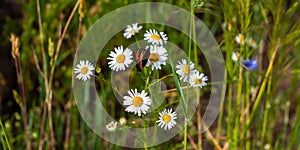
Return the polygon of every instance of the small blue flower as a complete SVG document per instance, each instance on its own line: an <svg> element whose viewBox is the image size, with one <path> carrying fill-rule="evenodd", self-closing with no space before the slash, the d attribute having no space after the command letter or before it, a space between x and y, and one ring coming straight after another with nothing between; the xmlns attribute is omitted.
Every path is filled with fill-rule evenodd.
<svg viewBox="0 0 300 150"><path fill-rule="evenodd" d="M250 60L243 60L242 63L244 65L250 70L254 70L257 69L258 66L257 61L258 60L252 60L248 59Z"/></svg>

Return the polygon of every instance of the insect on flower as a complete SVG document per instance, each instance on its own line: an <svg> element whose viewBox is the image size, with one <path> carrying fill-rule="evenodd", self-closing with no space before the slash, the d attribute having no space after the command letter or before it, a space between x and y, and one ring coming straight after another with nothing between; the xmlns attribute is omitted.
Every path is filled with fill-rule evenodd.
<svg viewBox="0 0 300 150"><path fill-rule="evenodd" d="M137 71L141 72L143 68L147 63L148 59L150 55L150 50L142 49L143 48L139 49L136 49L134 53L134 58L136 62L136 65Z"/></svg>

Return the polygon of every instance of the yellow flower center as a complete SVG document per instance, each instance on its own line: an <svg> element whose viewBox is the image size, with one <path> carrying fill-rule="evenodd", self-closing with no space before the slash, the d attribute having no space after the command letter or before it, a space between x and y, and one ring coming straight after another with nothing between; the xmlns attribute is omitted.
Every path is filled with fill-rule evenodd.
<svg viewBox="0 0 300 150"><path fill-rule="evenodd" d="M245 40L245 37L241 34L239 37L239 38L242 44Z"/></svg>
<svg viewBox="0 0 300 150"><path fill-rule="evenodd" d="M88 67L82 67L81 70L81 74L86 75L88 73L89 69Z"/></svg>
<svg viewBox="0 0 300 150"><path fill-rule="evenodd" d="M128 32L132 35L136 33L137 31L134 29L133 29Z"/></svg>
<svg viewBox="0 0 300 150"><path fill-rule="evenodd" d="M132 103L135 107L140 107L143 103L143 99L141 97L137 96L133 98Z"/></svg>
<svg viewBox="0 0 300 150"><path fill-rule="evenodd" d="M119 54L116 58L116 62L119 63L123 63L125 60L125 56L123 54Z"/></svg>
<svg viewBox="0 0 300 150"><path fill-rule="evenodd" d="M158 53L152 53L151 55L150 53L149 60L153 62L158 62L159 61L159 57Z"/></svg>
<svg viewBox="0 0 300 150"><path fill-rule="evenodd" d="M165 123L169 123L171 120L171 116L169 114L165 114L162 118L162 119Z"/></svg>
<svg viewBox="0 0 300 150"><path fill-rule="evenodd" d="M113 129L115 127L114 124L112 124L108 126L110 127L108 128Z"/></svg>
<svg viewBox="0 0 300 150"><path fill-rule="evenodd" d="M228 23L228 29L229 31L233 28L232 27L231 23Z"/></svg>
<svg viewBox="0 0 300 150"><path fill-rule="evenodd" d="M194 78L194 83L198 85L202 84L202 79L198 78L196 78L195 80Z"/></svg>
<svg viewBox="0 0 300 150"><path fill-rule="evenodd" d="M183 67L183 71L184 75L188 75L190 71L189 68L189 66L188 65L184 65Z"/></svg>
<svg viewBox="0 0 300 150"><path fill-rule="evenodd" d="M249 40L250 45L255 45L255 41L253 40Z"/></svg>
<svg viewBox="0 0 300 150"><path fill-rule="evenodd" d="M160 40L160 36L156 34L152 34L151 37L153 40Z"/></svg>

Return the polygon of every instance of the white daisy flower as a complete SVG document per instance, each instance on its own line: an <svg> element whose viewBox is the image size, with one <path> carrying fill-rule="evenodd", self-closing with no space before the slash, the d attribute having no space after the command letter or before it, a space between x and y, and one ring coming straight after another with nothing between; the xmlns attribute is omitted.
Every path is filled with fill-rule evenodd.
<svg viewBox="0 0 300 150"><path fill-rule="evenodd" d="M88 79L90 79L90 75L93 75L93 72L92 71L96 68L87 60L80 60L80 63L76 65L76 68L74 70L76 74L79 74L76 77L77 79L85 81Z"/></svg>
<svg viewBox="0 0 300 150"><path fill-rule="evenodd" d="M139 32L140 29L141 31L142 27L143 26L138 26L138 24L136 23L132 24L131 26L129 25L127 25L127 29L126 27L124 34L123 32L123 36L127 39L131 38L132 36Z"/></svg>
<svg viewBox="0 0 300 150"><path fill-rule="evenodd" d="M177 69L176 73L180 76L180 80L183 80L183 82L188 82L188 79L191 74L193 74L194 71L195 73L194 67L194 63L190 61L188 66L187 61L186 59L182 59L181 63L180 61L178 61L178 65L176 65L176 69Z"/></svg>
<svg viewBox="0 0 300 150"><path fill-rule="evenodd" d="M161 65L166 65L166 61L168 58L167 54L167 50L162 46L154 45L150 45L152 46L147 46L146 49L150 49L150 55L147 63L146 66L148 66L152 64L152 70L157 69L161 70Z"/></svg>
<svg viewBox="0 0 300 150"><path fill-rule="evenodd" d="M115 52L111 51L109 55L110 57L106 58L111 61L109 63L108 61L109 67L113 70L117 71L121 70L125 70L125 68L129 67L129 65L133 62L132 57L132 51L128 48L127 47L124 51L123 48L123 46L119 46L121 47L116 47L114 48Z"/></svg>
<svg viewBox="0 0 300 150"><path fill-rule="evenodd" d="M114 121L111 122L106 125L106 129L111 132L114 132L116 130L117 126L117 122L112 122Z"/></svg>
<svg viewBox="0 0 300 150"><path fill-rule="evenodd" d="M160 117L158 118L160 119L155 122L158 123L158 127L159 126L165 130L168 128L168 130L169 130L175 126L176 124L175 118L176 119L177 119L177 115L175 111L173 112L172 113L172 109L164 109L160 114L159 112Z"/></svg>
<svg viewBox="0 0 300 150"><path fill-rule="evenodd" d="M128 112L133 112L134 114L138 114L138 116L141 116L142 113L145 114L147 113L145 112L149 110L149 105L151 105L152 101L147 95L147 94L144 90L140 93L139 93L136 88L135 90L131 89L131 91L128 91L129 96L124 96L124 100L123 105L125 106L129 106L124 110Z"/></svg>
<svg viewBox="0 0 300 150"><path fill-rule="evenodd" d="M244 45L245 41L245 38L243 34L239 34L235 37L235 41L239 44Z"/></svg>
<svg viewBox="0 0 300 150"><path fill-rule="evenodd" d="M257 45L255 41L251 38L249 38L248 43L252 48L256 48Z"/></svg>
<svg viewBox="0 0 300 150"><path fill-rule="evenodd" d="M197 70L195 73L191 75L189 82L191 86L195 87L199 87L202 88L202 87L207 85L205 81L206 81L208 80L207 75L206 77L203 73L199 73Z"/></svg>
<svg viewBox="0 0 300 150"><path fill-rule="evenodd" d="M235 62L238 60L239 54L238 52L232 52L232 60Z"/></svg>
<svg viewBox="0 0 300 150"><path fill-rule="evenodd" d="M155 29L149 29L151 30L147 31L146 32L144 35L144 40L148 42L149 43L157 45L162 45L166 43L168 39L167 35L163 32L158 33Z"/></svg>

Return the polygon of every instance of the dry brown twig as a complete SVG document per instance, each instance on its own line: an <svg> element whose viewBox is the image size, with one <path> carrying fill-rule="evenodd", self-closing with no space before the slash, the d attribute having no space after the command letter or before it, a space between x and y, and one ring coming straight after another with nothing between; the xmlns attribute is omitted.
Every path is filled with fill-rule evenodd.
<svg viewBox="0 0 300 150"><path fill-rule="evenodd" d="M22 68L20 58L20 54L19 50L20 44L19 38L17 37L13 34L11 34L10 40L12 44L12 47L11 54L15 62L16 71L18 80L17 81L18 84L21 101L20 108L21 106L21 111L22 115L24 132L25 135L26 149L29 150L31 149L31 145L30 136L28 132L28 123L27 118L28 120L27 107L26 102L25 87L23 78L22 73Z"/></svg>
<svg viewBox="0 0 300 150"><path fill-rule="evenodd" d="M52 116L52 83L54 74L55 66L56 65L54 65L57 60L62 43L63 40L70 23L78 7L81 0L78 0L71 13L63 30L62 34L58 34L60 35L58 41L58 42L54 56L52 64L50 64L51 69L50 70L50 74L48 75L47 61L46 59L44 45L44 39L43 35L42 22L40 8L40 4L39 0L36 0L39 28L40 35L41 49L43 61L43 75L45 84L46 94L43 108L43 112L41 125L40 132L40 139L44 139L43 137L45 133L44 132L44 127L46 120L46 112L48 112L48 116L49 122L48 120L50 131L50 138L49 149L55 149L55 139L53 123ZM39 145L39 149L42 149L43 147L44 140L40 140Z"/></svg>
<svg viewBox="0 0 300 150"><path fill-rule="evenodd" d="M205 132L206 130L206 135L208 139L210 139L213 143L216 149L218 150L222 150L221 146L219 145L218 141L213 135L204 123L201 124L203 125Z"/></svg>

